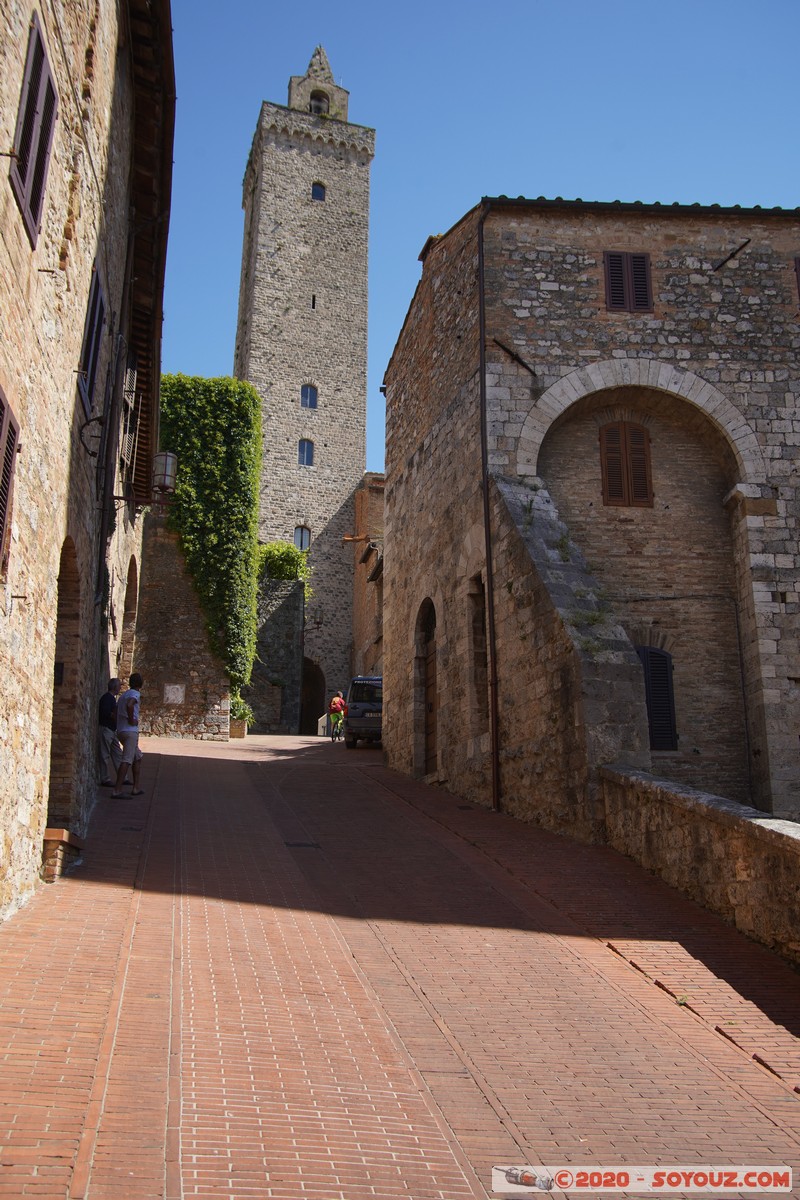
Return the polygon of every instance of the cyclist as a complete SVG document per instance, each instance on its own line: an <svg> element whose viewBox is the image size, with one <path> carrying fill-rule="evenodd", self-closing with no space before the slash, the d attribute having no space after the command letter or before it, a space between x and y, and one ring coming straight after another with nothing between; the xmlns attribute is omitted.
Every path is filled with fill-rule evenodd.
<svg viewBox="0 0 800 1200"><path fill-rule="evenodd" d="M330 716L331 726L331 740L335 741L343 736L343 721L347 707L342 692L338 691L333 697L330 702L328 711Z"/></svg>

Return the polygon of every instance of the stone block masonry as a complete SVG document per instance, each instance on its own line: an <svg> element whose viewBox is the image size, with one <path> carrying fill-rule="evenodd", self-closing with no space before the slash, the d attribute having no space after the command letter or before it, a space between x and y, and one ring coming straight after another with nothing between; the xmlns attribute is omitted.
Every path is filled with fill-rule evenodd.
<svg viewBox="0 0 800 1200"><path fill-rule="evenodd" d="M223 663L210 651L206 619L185 564L177 536L166 528L165 519L151 514L146 519L143 550L143 567L137 637L134 654L134 667L143 677L141 731L145 734L227 742L229 735L230 705L229 682Z"/></svg>

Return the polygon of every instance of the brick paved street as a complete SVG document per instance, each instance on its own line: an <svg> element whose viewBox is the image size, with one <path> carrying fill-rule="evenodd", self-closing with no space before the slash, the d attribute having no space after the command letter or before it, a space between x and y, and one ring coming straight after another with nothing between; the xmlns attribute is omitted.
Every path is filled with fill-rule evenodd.
<svg viewBox="0 0 800 1200"><path fill-rule="evenodd" d="M389 772L377 752L309 738L252 738L227 744L147 739L143 798L114 801L103 791L79 870L39 894L0 929L0 1196L113 1200L274 1197L283 1200L450 1200L491 1195L492 1164L789 1164L800 1189L800 978L795 971L608 849L581 846Z"/></svg>

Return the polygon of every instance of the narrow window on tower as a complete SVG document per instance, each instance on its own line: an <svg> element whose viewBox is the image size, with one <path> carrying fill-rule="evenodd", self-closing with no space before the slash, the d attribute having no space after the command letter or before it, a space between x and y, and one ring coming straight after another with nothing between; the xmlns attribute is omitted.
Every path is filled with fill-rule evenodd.
<svg viewBox="0 0 800 1200"><path fill-rule="evenodd" d="M294 544L299 550L304 551L309 548L311 539L311 533L309 528L303 525L298 525L294 531Z"/></svg>
<svg viewBox="0 0 800 1200"><path fill-rule="evenodd" d="M312 293L311 300L311 306L312 310L316 310L316 295Z"/></svg>
<svg viewBox="0 0 800 1200"><path fill-rule="evenodd" d="M638 311L652 311L653 305L649 253L605 252L604 257L606 295L606 307L610 310L637 312Z"/></svg>
<svg viewBox="0 0 800 1200"><path fill-rule="evenodd" d="M313 466L314 458L314 446L313 442L307 439L300 439L298 447L298 464L307 467Z"/></svg>
<svg viewBox="0 0 800 1200"><path fill-rule="evenodd" d="M644 668L646 700L649 726L650 748L657 751L676 750L678 746L674 702L672 656L665 651L649 646L635 647Z"/></svg>
<svg viewBox="0 0 800 1200"><path fill-rule="evenodd" d="M317 389L314 385L304 384L301 388L301 407L311 409L317 409L318 393Z"/></svg>
<svg viewBox="0 0 800 1200"><path fill-rule="evenodd" d="M309 113L316 115L325 115L329 113L330 102L327 93L319 90L316 90L311 93L309 104Z"/></svg>
<svg viewBox="0 0 800 1200"><path fill-rule="evenodd" d="M600 446L603 504L611 506L653 507L650 454L650 441L648 431L642 426L628 422L620 421L602 426L599 432Z"/></svg>
<svg viewBox="0 0 800 1200"><path fill-rule="evenodd" d="M312 201L325 201L326 197L326 187L320 182L316 181L312 183L311 194Z"/></svg>

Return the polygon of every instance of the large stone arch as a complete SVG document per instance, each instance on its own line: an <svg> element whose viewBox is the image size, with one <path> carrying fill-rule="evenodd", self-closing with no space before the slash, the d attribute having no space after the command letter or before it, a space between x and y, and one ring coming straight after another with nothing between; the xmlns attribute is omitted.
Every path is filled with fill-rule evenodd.
<svg viewBox="0 0 800 1200"><path fill-rule="evenodd" d="M703 412L719 430L729 444L738 464L741 483L762 484L767 480L763 454L753 431L740 410L715 386L694 373L656 360L644 359L618 359L595 363L571 372L544 392L526 418L520 435L517 458L517 471L522 476L538 474L539 452L548 429L571 405L595 392L612 388L636 386L664 392L680 397Z"/></svg>

